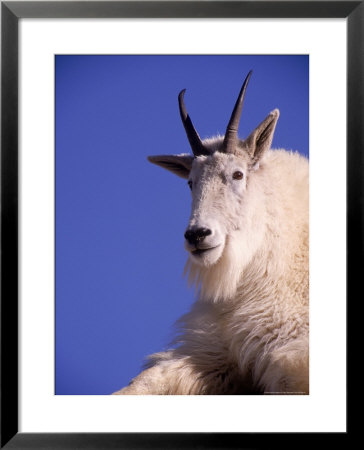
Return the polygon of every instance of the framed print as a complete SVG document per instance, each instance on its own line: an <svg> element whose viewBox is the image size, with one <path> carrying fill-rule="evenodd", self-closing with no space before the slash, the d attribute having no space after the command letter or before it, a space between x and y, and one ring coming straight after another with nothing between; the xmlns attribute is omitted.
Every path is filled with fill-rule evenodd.
<svg viewBox="0 0 364 450"><path fill-rule="evenodd" d="M212 106L201 105L200 135L206 136L210 127L222 134L229 97L234 99L234 83L240 90L241 76L248 67L254 67L244 103L245 114L241 116L240 133L245 137L262 121L259 111L274 111L274 105L279 104L281 113L274 135L274 148L288 147L300 150L306 165L308 156L309 55L55 55L56 114L56 159L55 163L56 193L56 395L106 395L119 390L138 374L146 355L160 352L166 345L162 336L194 303L195 290L186 288L183 276L186 254L181 247L188 221L191 190L181 177L171 178L170 174L155 170L147 163L156 146L156 153L186 153L184 137L180 145L176 137L185 130L180 126L176 97L183 79L196 92L212 92L205 101ZM225 395L242 391L240 385L216 387L169 387L167 392L174 395L218 390ZM209 290L223 299L229 294L214 284ZM156 125L150 116L151 108L161 120L161 126ZM106 351L115 346L118 341L119 359ZM131 312L126 312L127 305L119 299L127 294ZM145 227L148 217L157 217L156 221ZM202 293L201 301L209 301L210 293ZM134 131L143 124L142 136ZM130 188L137 198L130 202ZM175 241L165 249L165 240ZM162 261L159 265L153 259L153 255ZM197 267L191 267L190 280ZM234 287L230 276L229 290ZM141 275L144 283L138 289ZM304 388L291 388L290 393ZM218 105L214 113L213 103ZM270 386L269 392L277 391Z"/></svg>
<svg viewBox="0 0 364 450"><path fill-rule="evenodd" d="M337 439L347 440L346 304L358 286L362 268L361 240L362 156L358 150L363 146L362 115L363 3L341 1L235 2L22 2L1 2L2 57L1 168L1 445L5 448L149 448L235 448L260 446L268 442L291 445L293 439L327 438L327 433L335 433ZM278 120L272 146L296 150L309 160L310 186L310 243L309 374L297 389L265 389L258 393L287 395L247 395L239 389L219 391L129 392L133 394L209 394L213 395L142 395L112 396L140 373L145 356L165 350L173 332L172 323L189 310L196 296L182 277L184 263L183 238L192 245L192 229L201 205L190 216L187 177L186 152L199 156L207 152L194 127L202 137L228 134L227 120L245 76L252 69L248 77L240 130L245 137L267 116ZM148 164L148 155L177 155L149 160L187 179L183 180ZM245 166L234 170L233 192L238 192L237 181L244 179ZM259 173L259 156L246 169ZM193 126L187 124L182 88L188 112L193 118ZM217 233L204 233L205 242Z"/></svg>

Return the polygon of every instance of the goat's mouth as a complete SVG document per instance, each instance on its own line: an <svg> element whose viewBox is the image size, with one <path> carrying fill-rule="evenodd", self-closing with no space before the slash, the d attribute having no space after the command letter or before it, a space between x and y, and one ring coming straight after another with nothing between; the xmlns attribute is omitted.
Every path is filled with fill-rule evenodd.
<svg viewBox="0 0 364 450"><path fill-rule="evenodd" d="M224 247L224 242L214 242L218 245L213 245L209 247L203 245L186 248L189 252L190 257L193 262L203 267L208 267L214 264L218 261L222 254Z"/></svg>
<svg viewBox="0 0 364 450"><path fill-rule="evenodd" d="M191 249L191 254L195 255L193 256L198 256L206 253L219 247L219 245L217 246L206 248L196 248L192 250Z"/></svg>

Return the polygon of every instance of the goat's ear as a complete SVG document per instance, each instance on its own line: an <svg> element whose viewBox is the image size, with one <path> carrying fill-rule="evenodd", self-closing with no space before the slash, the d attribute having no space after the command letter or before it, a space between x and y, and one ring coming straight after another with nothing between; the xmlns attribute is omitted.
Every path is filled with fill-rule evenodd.
<svg viewBox="0 0 364 450"><path fill-rule="evenodd" d="M279 115L279 110L275 109L265 118L249 136L245 141L245 145L252 158L252 162L251 167L253 170L258 168L260 160L265 152L270 148L273 138L274 132Z"/></svg>
<svg viewBox="0 0 364 450"><path fill-rule="evenodd" d="M178 155L164 155L148 156L148 160L154 164L162 167L183 178L188 179L189 175L192 165L194 157L188 154L182 154Z"/></svg>

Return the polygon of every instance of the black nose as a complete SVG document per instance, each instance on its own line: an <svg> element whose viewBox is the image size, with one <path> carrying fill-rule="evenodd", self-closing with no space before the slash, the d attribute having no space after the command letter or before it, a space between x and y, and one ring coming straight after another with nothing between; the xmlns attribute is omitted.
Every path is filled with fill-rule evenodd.
<svg viewBox="0 0 364 450"><path fill-rule="evenodd" d="M192 245L196 245L200 243L204 240L206 236L212 234L212 230L205 228L197 228L195 229L189 229L185 232L184 236L187 241Z"/></svg>

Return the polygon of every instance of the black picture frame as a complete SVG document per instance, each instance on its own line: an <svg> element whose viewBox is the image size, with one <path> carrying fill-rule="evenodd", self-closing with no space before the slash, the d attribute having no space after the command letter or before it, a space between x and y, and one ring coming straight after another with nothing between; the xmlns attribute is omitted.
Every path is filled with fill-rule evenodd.
<svg viewBox="0 0 364 450"><path fill-rule="evenodd" d="M157 449L212 448L218 449L272 447L279 443L280 447L292 447L295 442L304 445L314 437L315 444L328 443L326 433L287 434L283 433L18 433L18 241L18 23L21 18L241 18L347 18L347 236L347 302L359 293L364 266L363 261L363 196L364 102L364 1L237 1L85 1L53 1L1 1L1 243L1 448L12 449L50 448L55 449L94 449L113 448L126 449L153 448ZM347 433L334 433L335 443L346 446L350 428L347 414ZM351 346L347 345L349 355Z"/></svg>

